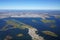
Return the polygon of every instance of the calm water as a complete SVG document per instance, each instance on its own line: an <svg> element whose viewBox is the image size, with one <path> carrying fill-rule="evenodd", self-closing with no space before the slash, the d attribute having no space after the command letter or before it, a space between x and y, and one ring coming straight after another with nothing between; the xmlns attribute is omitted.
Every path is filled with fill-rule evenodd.
<svg viewBox="0 0 60 40"><path fill-rule="evenodd" d="M49 20L55 20L57 22L55 24L56 25L56 28L50 28L49 25L48 26L42 22L41 22L42 19L41 18L6 18L7 20L10 20L10 19L15 19L15 20L19 21L29 25L35 28L38 30L38 33L37 34L39 34L40 36L43 36L46 40L59 40L60 39L60 19L55 19L54 17L49 18ZM25 29L25 30L20 30L20 29L12 29L12 30L7 30L7 31L4 31L2 32L2 31L0 31L0 39L3 39L4 37L9 34L9 35L12 35L14 37L13 40L17 40L18 39L19 40L20 38L19 38L15 36L17 34L21 32L21 33L24 33L25 34L24 37L21 38L21 40L25 40L24 38L28 38L26 40L31 40L31 38L29 34L27 34L28 33L28 29ZM56 37L49 36L42 33L42 31L47 30L51 31L57 34L58 36L57 38ZM5 19L2 20L2 19L0 20L0 30L4 25L6 25L6 22L4 21ZM34 23L34 22L32 22L32 20L36 20L38 22ZM48 18L46 18L47 20ZM28 35L27 37L26 35ZM14 32L13 31L14 31ZM26 36L26 37L25 36Z"/></svg>

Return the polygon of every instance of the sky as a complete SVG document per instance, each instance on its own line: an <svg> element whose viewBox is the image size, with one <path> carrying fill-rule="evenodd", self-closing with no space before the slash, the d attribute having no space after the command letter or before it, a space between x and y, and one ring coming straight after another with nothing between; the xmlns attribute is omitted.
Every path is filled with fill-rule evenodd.
<svg viewBox="0 0 60 40"><path fill-rule="evenodd" d="M11 9L14 10L60 10L60 0L0 0L0 10L6 9L11 10Z"/></svg>

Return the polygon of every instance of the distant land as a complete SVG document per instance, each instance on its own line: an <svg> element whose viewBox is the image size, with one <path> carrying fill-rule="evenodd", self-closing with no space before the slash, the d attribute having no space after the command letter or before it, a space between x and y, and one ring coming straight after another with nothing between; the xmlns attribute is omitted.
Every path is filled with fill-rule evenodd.
<svg viewBox="0 0 60 40"><path fill-rule="evenodd" d="M59 16L60 16L60 10L0 10L0 18L13 17L32 17L37 18L35 17L40 17L44 19L47 17L48 19L50 15L51 16L56 16L54 17Z"/></svg>

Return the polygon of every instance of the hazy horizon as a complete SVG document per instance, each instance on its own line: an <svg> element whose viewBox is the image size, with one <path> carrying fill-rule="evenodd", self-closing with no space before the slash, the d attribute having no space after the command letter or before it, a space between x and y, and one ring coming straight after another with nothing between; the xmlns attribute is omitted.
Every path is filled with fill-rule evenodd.
<svg viewBox="0 0 60 40"><path fill-rule="evenodd" d="M0 0L0 10L60 10L60 0Z"/></svg>

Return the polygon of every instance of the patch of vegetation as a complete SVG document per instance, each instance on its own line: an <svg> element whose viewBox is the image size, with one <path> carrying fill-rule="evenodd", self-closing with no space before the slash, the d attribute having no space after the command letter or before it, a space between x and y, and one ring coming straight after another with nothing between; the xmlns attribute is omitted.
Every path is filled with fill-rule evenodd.
<svg viewBox="0 0 60 40"><path fill-rule="evenodd" d="M44 19L46 20L40 20L44 23L55 23L55 20L48 20Z"/></svg>
<svg viewBox="0 0 60 40"><path fill-rule="evenodd" d="M41 32L47 35L53 36L54 37L58 37L58 35L53 32L49 31L43 31Z"/></svg>

